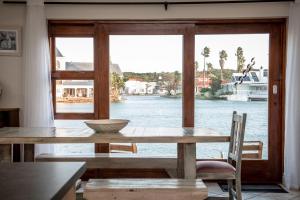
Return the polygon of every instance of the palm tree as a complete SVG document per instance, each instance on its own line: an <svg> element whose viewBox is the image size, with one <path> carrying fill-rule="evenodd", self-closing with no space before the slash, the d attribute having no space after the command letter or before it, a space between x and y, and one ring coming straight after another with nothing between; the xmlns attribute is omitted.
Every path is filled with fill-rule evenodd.
<svg viewBox="0 0 300 200"><path fill-rule="evenodd" d="M242 47L238 47L236 52L235 56L237 56L237 72L240 72L241 73L243 69L245 64L244 64L246 60L243 54L243 50Z"/></svg>
<svg viewBox="0 0 300 200"><path fill-rule="evenodd" d="M211 64L210 62L206 64L208 73L209 73L209 77L212 73L213 67L212 62Z"/></svg>
<svg viewBox="0 0 300 200"><path fill-rule="evenodd" d="M198 93L197 80L198 73L199 65L198 61L195 61L194 65L195 73L195 77L194 75L195 79L194 80L195 92Z"/></svg>
<svg viewBox="0 0 300 200"><path fill-rule="evenodd" d="M194 65L195 71L195 77L197 74L197 72L199 68L199 64L198 61L195 61Z"/></svg>
<svg viewBox="0 0 300 200"><path fill-rule="evenodd" d="M201 54L204 58L203 73L203 88L205 85L205 72L206 58L209 57L210 51L209 47L205 46L202 52L201 53Z"/></svg>
<svg viewBox="0 0 300 200"><path fill-rule="evenodd" d="M223 71L225 63L225 60L227 60L228 55L226 51L224 50L223 50L219 52L219 58L220 56L219 62L221 70L221 81L223 81Z"/></svg>

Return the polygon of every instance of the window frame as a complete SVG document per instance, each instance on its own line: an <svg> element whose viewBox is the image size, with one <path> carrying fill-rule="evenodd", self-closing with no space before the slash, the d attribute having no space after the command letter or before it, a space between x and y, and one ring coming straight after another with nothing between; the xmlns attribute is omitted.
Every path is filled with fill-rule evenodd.
<svg viewBox="0 0 300 200"><path fill-rule="evenodd" d="M51 50L52 71L51 75L52 83L52 90L56 91L55 85L53 85L54 80L65 79L82 79L83 76L88 79L94 80L94 114L80 113L55 113L55 119L100 119L109 118L109 109L110 105L109 98L109 35L157 35L166 34L174 35L179 34L183 35L183 57L182 82L183 86L182 127L194 127L194 121L195 103L194 100L194 80L194 68L195 35L201 33L201 34L250 33L270 33L270 54L272 54L269 64L275 67L273 71L268 73L268 77L272 72L275 78L269 82L269 88L273 85L278 85L278 95L272 97L269 106L269 110L273 108L276 115L272 116L272 123L277 127L269 127L269 160L251 160L243 161L243 181L248 182L277 183L282 181L283 165L284 115L285 73L286 51L286 19L281 18L279 19L241 19L207 20L103 20L49 20L49 35ZM53 71L55 68L55 62L53 40L56 37L88 37L94 37L94 66L95 68L93 72L63 72ZM109 152L109 144L96 144L95 152ZM53 93L53 102L55 102L55 93ZM273 95L269 89L269 96ZM182 147L179 144L179 151Z"/></svg>
<svg viewBox="0 0 300 200"><path fill-rule="evenodd" d="M84 25L64 25L62 24L54 25L51 23L49 23L49 37L51 57L51 73L52 95L53 103L54 119L96 119L98 115L98 110L97 106L99 105L98 100L99 86L98 88L97 76L96 76L99 66L96 62L98 60L95 55L96 51L95 50L95 46L97 43L94 30L94 26L88 25L90 26ZM56 37L73 38L93 38L94 48L94 71L66 71L56 70L56 56L55 52L56 48ZM90 113L90 112L77 113L57 112L56 105L56 80L93 80L94 84L94 111Z"/></svg>

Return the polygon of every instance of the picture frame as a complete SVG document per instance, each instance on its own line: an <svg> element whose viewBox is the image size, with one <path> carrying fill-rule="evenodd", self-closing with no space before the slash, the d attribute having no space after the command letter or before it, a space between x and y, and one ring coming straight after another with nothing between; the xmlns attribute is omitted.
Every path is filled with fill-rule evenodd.
<svg viewBox="0 0 300 200"><path fill-rule="evenodd" d="M0 25L0 56L20 56L21 54L21 28L19 27L1 27Z"/></svg>

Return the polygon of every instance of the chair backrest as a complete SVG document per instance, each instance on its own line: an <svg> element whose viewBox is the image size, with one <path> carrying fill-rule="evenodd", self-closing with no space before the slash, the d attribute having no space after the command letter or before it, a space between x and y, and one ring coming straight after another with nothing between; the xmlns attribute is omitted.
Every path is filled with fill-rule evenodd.
<svg viewBox="0 0 300 200"><path fill-rule="evenodd" d="M137 153L137 145L135 143L129 144L120 144L112 143L109 145L109 149L110 153L117 153L126 152Z"/></svg>
<svg viewBox="0 0 300 200"><path fill-rule="evenodd" d="M228 162L233 165L235 166L237 174L238 173L240 173L241 167L241 159L243 146L245 130L246 120L247 114L243 113L243 115L238 115L236 111L234 111L233 114L232 118L231 135L230 143L229 147Z"/></svg>
<svg viewBox="0 0 300 200"><path fill-rule="evenodd" d="M244 141L242 156L242 159L262 159L263 142L261 141Z"/></svg>

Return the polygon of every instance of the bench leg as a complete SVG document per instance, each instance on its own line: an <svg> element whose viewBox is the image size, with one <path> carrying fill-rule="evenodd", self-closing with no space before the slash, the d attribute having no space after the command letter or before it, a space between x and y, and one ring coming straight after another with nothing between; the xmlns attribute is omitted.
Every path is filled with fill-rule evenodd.
<svg viewBox="0 0 300 200"><path fill-rule="evenodd" d="M177 172L178 178L193 179L197 178L196 177L196 144L194 143L186 143L188 144L179 143L177 147L178 160L177 161Z"/></svg>
<svg viewBox="0 0 300 200"><path fill-rule="evenodd" d="M24 155L23 160L24 158L24 162L34 162L35 160L35 148L34 144L24 144L24 149L23 151Z"/></svg>
<svg viewBox="0 0 300 200"><path fill-rule="evenodd" d="M8 163L12 162L13 158L12 149L12 145L10 144L0 144L0 163Z"/></svg>

